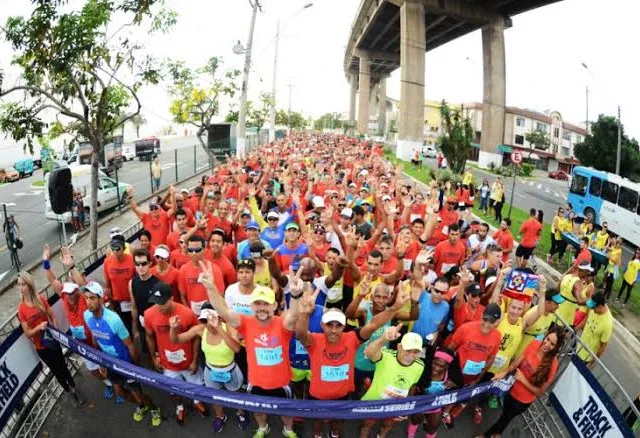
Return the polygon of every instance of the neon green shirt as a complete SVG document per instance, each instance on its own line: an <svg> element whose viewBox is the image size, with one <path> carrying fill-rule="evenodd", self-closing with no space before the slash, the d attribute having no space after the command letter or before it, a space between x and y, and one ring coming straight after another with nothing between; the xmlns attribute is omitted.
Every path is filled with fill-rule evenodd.
<svg viewBox="0 0 640 438"><path fill-rule="evenodd" d="M410 388L419 381L421 375L424 369L424 364L422 360L416 359L411 365L407 366L402 365L397 359L397 350L383 349L381 359L375 363L376 367L374 377L371 386L361 399L364 400L375 400L395 398L403 398L408 396Z"/></svg>

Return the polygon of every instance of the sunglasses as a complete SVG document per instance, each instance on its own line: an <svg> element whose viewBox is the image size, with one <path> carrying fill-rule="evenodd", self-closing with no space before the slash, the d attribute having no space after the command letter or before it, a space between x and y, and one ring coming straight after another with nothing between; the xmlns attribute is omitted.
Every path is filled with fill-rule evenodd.
<svg viewBox="0 0 640 438"><path fill-rule="evenodd" d="M271 217L273 218L267 218L268 221L277 221L278 219L279 218L275 218Z"/></svg>
<svg viewBox="0 0 640 438"><path fill-rule="evenodd" d="M160 260L165 260L167 259L158 255L157 256L156 254L155 259Z"/></svg>
<svg viewBox="0 0 640 438"><path fill-rule="evenodd" d="M188 252L191 253L198 253L202 252L203 248L201 247L197 247L199 248L188 248Z"/></svg>
<svg viewBox="0 0 640 438"><path fill-rule="evenodd" d="M119 245L110 245L111 250L115 251L119 251L123 250L123 247Z"/></svg>
<svg viewBox="0 0 640 438"><path fill-rule="evenodd" d="M347 205L343 203L339 203L338 206L340 208L345 208L346 206Z"/></svg>
<svg viewBox="0 0 640 438"><path fill-rule="evenodd" d="M159 207L154 205L155 206L150 206L149 209L150 211L154 211L159 209Z"/></svg>
<svg viewBox="0 0 640 438"><path fill-rule="evenodd" d="M136 267L145 266L149 265L149 262L147 261L143 261L145 262L134 262L134 263Z"/></svg>
<svg viewBox="0 0 640 438"><path fill-rule="evenodd" d="M318 230L314 231L314 234L319 235L324 235L325 233L326 232L321 230Z"/></svg>
<svg viewBox="0 0 640 438"><path fill-rule="evenodd" d="M445 290L433 289L433 291L439 294L443 295L448 293L448 290Z"/></svg>

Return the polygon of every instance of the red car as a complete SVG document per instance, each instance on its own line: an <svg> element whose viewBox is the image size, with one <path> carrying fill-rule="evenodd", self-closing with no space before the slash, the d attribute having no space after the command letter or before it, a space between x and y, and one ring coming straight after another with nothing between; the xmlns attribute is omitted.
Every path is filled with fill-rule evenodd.
<svg viewBox="0 0 640 438"><path fill-rule="evenodd" d="M569 179L569 175L565 172L561 170L556 170L558 171L553 171L548 173L548 176L553 179L561 180L565 181Z"/></svg>

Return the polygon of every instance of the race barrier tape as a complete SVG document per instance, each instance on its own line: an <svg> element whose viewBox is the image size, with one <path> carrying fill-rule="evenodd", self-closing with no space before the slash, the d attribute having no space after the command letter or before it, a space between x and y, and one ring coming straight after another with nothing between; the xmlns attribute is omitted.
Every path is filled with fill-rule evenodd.
<svg viewBox="0 0 640 438"><path fill-rule="evenodd" d="M295 416L308 418L335 419L352 419L385 418L423 413L448 405L464 401L482 394L502 394L510 389L514 381L513 377L493 382L489 382L470 387L447 391L437 394L376 401L363 401L359 400L337 401L298 400L258 396L243 393L212 389L201 385L191 384L178 379L170 378L156 372L125 362L86 345L66 334L52 327L48 327L49 332L61 345L99 365L136 381L185 398L226 407L283 416Z"/></svg>

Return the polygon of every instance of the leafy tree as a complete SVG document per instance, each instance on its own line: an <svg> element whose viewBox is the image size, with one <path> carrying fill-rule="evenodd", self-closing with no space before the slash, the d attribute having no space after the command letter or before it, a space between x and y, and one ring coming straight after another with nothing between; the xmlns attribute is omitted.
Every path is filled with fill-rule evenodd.
<svg viewBox="0 0 640 438"><path fill-rule="evenodd" d="M618 140L618 122L616 118L612 116L606 116L601 114L596 122L591 125L590 135L586 136L584 142L575 145L574 152L575 156L583 165L593 167L599 170L610 172L615 172L617 146ZM624 133L624 126L622 126L621 149L621 157L620 172L622 176L637 180L640 173L640 155L638 142L634 139L628 138Z"/></svg>
<svg viewBox="0 0 640 438"><path fill-rule="evenodd" d="M272 109L274 105L274 99L270 93L261 93L259 99L260 107L255 107L252 105L248 105L247 112L247 126L257 128L259 133L264 125L269 118Z"/></svg>
<svg viewBox="0 0 640 438"><path fill-rule="evenodd" d="M276 125L284 126L288 126L292 129L297 130L301 130L306 128L308 121L301 113L294 111L289 112L281 109L276 114Z"/></svg>
<svg viewBox="0 0 640 438"><path fill-rule="evenodd" d="M139 55L141 47L128 37L119 34L121 30L129 26L143 25L149 17L155 29L165 30L175 22L175 13L167 12L155 17L151 9L162 0L84 0L78 9L71 9L65 0L33 0L34 8L29 17L9 17L4 27L4 36L16 54L11 63L21 68L20 80L13 86L0 85L0 97L14 95L22 97L19 103L3 105L0 111L0 125L6 128L15 140L26 140L28 144L44 130L43 114L53 113L59 123L88 141L93 146L91 201L91 245L94 250L97 246L97 200L99 153L106 139L120 126L140 112L141 104L136 93L143 84L156 84L160 76L153 59ZM130 21L112 34L108 34L108 25L116 14ZM136 108L124 117L120 117L131 104Z"/></svg>
<svg viewBox="0 0 640 438"><path fill-rule="evenodd" d="M462 109L458 109L452 110L444 99L440 106L440 112L443 128L443 132L438 141L440 147L449 164L450 169L455 173L460 173L464 172L467 158L473 136L473 129L469 120L462 115Z"/></svg>
<svg viewBox="0 0 640 438"><path fill-rule="evenodd" d="M140 136L140 130L141 126L145 125L147 122L146 118L140 114L138 114L133 117L130 120L136 130L136 137L139 138Z"/></svg>
<svg viewBox="0 0 640 438"><path fill-rule="evenodd" d="M537 129L530 132L525 135L525 140L530 143L530 147L529 158L535 149L540 150L545 150L549 148L550 144L549 138L546 133Z"/></svg>
<svg viewBox="0 0 640 438"><path fill-rule="evenodd" d="M194 70L189 68L181 61L168 61L168 70L171 83L168 90L172 100L169 109L174 121L181 124L188 124L197 128L196 134L203 148L208 151L203 135L219 112L221 97L233 98L239 88L237 81L241 72L237 69L221 74L222 59L217 57L211 57L203 67Z"/></svg>
<svg viewBox="0 0 640 438"><path fill-rule="evenodd" d="M341 129L347 125L347 121L341 119L341 115L338 113L326 113L319 118L315 120L314 124L314 128L320 131L324 129Z"/></svg>

